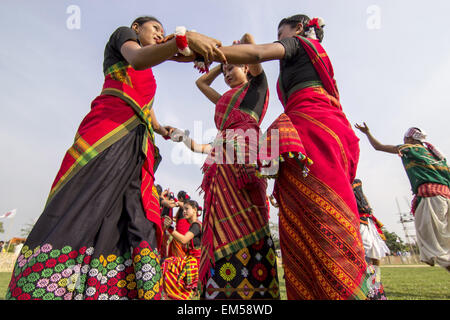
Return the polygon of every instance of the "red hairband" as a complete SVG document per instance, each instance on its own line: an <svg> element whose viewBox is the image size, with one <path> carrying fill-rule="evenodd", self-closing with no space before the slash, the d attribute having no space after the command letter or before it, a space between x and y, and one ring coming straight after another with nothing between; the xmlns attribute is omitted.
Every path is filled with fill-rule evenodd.
<svg viewBox="0 0 450 320"><path fill-rule="evenodd" d="M313 26L318 28L319 29L322 27L319 24L319 20L318 18L314 18L308 23L307 27L313 27Z"/></svg>

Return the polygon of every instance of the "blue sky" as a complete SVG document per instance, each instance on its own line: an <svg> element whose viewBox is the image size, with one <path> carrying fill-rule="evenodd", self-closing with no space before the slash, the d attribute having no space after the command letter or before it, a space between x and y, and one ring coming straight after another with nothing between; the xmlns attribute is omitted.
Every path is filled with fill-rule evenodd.
<svg viewBox="0 0 450 320"><path fill-rule="evenodd" d="M1 110L0 125L0 214L17 207L16 219L3 220L6 234L0 234L0 239L19 235L21 227L40 216L51 185L66 151L70 146L80 122L89 111L91 102L100 92L103 82L102 65L104 47L111 33L119 26L128 25L139 15L154 15L160 19L168 33L173 32L176 26L182 25L221 40L226 46L246 32L251 33L259 44L276 40L278 22L284 17L299 13L323 17L326 23L324 45L333 63L344 110L351 123L366 121L375 136L384 143L401 144L404 132L411 126L422 127L429 135L429 141L450 155L450 142L448 137L450 66L450 43L446 34L450 24L447 19L450 3L445 0L424 2L399 0L371 1L362 0L270 1L265 0L195 1L157 1L42 1L2 0L0 4L0 34L3 42L0 48L0 106ZM213 112L215 107L199 92L194 83L199 75L190 65L167 62L153 68L158 86L154 107L159 122L194 131L195 123L202 125L204 142L209 142L207 135L214 135ZM412 198L409 183L399 157L374 151L364 136L359 131L361 153L358 174L376 216L388 229L403 237L404 233L398 219L397 198L402 211L409 211L408 205ZM201 200L197 190L202 178L200 170L201 156L197 163L180 164L180 159L188 155L181 147L156 137L164 159L156 174L157 183L176 192L182 189L188 191L194 199ZM269 109L262 124L263 131L283 111L276 94L275 85L278 74L278 61L264 63L270 87ZM80 9L80 29L69 29L66 23L70 16L66 11L73 4ZM218 92L228 90L221 77L213 83ZM276 210L271 208L271 220L276 221ZM270 181L267 193L271 193L274 184Z"/></svg>

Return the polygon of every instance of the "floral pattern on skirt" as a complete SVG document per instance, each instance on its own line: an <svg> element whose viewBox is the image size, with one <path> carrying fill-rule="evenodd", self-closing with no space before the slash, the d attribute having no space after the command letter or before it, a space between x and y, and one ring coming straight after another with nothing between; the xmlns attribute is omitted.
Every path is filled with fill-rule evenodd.
<svg viewBox="0 0 450 320"><path fill-rule="evenodd" d="M5 299L17 300L96 300L161 299L160 289L162 282L162 274L157 250L152 250L147 241L142 241L138 247L122 255L100 255L93 259L95 247L85 247L75 250L69 246L65 246L61 249L55 248L50 244L45 244L32 249L24 246L17 260Z"/></svg>
<svg viewBox="0 0 450 320"><path fill-rule="evenodd" d="M211 276L202 287L202 299L232 299L236 300L261 299L280 299L277 266L277 259L272 238L267 236L249 246L244 248L237 252L217 261L215 265L211 270Z"/></svg>

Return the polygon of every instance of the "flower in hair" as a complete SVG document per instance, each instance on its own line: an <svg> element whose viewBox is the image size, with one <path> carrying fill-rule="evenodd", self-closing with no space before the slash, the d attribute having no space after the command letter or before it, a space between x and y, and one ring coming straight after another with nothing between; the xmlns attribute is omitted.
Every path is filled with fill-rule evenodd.
<svg viewBox="0 0 450 320"><path fill-rule="evenodd" d="M325 24L324 19L319 17L320 18L315 18L311 19L307 26L308 27L315 27L319 29L320 29L325 26Z"/></svg>
<svg viewBox="0 0 450 320"><path fill-rule="evenodd" d="M311 39L317 40L316 29L320 29L325 26L324 20L321 18L313 18L308 24L305 29L306 29L305 33L306 37L310 38Z"/></svg>

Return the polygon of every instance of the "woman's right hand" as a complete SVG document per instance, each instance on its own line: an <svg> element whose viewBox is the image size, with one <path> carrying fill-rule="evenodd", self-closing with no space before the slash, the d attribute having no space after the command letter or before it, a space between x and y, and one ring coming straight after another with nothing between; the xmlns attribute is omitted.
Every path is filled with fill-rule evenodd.
<svg viewBox="0 0 450 320"><path fill-rule="evenodd" d="M363 133L367 135L369 133L369 129L366 123L364 122L363 121L363 125L355 124L355 128L356 128L362 132Z"/></svg>
<svg viewBox="0 0 450 320"><path fill-rule="evenodd" d="M205 64L209 65L216 59L223 63L226 63L226 58L224 54L217 48L223 45L220 41L207 36L196 32L188 31L186 35L188 42L189 47L195 52L203 57L205 61Z"/></svg>
<svg viewBox="0 0 450 320"><path fill-rule="evenodd" d="M175 208L177 205L177 203L173 200L172 200L165 199L161 200L161 205L167 208L172 209L170 208Z"/></svg>

